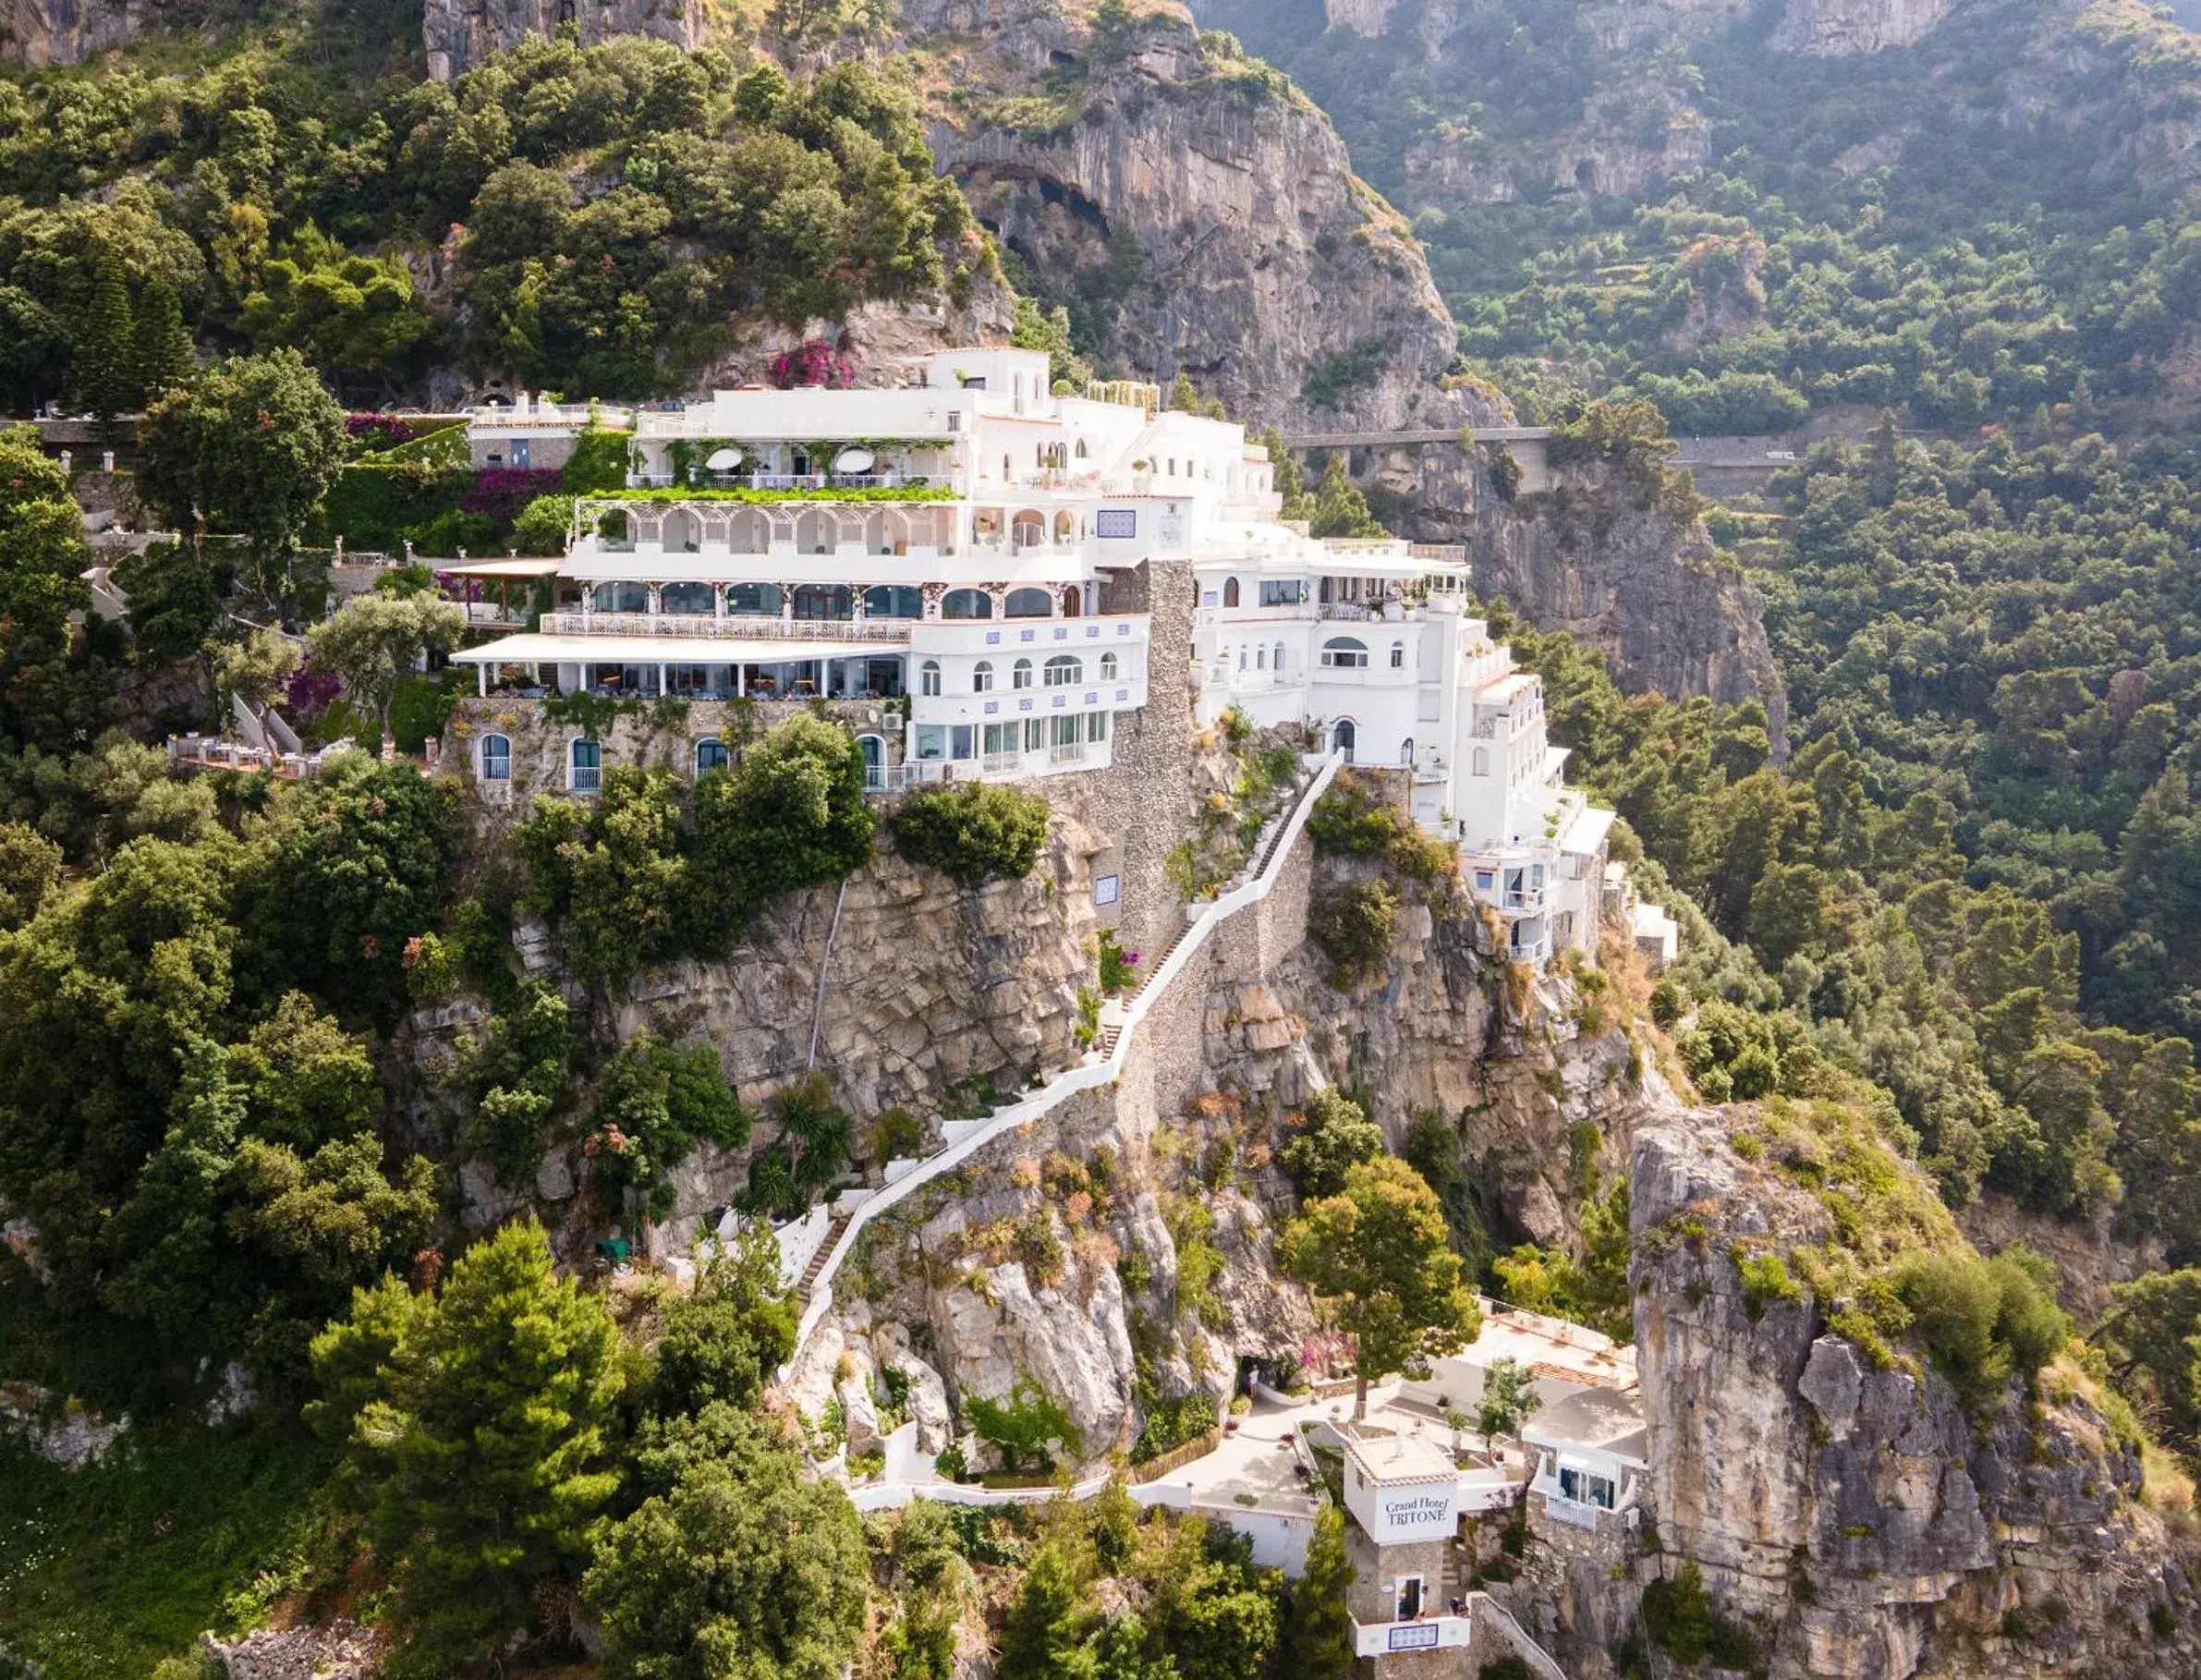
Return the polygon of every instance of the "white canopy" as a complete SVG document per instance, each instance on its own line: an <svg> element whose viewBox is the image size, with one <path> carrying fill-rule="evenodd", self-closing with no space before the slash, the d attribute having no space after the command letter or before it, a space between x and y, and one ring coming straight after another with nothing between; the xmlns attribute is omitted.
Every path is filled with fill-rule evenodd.
<svg viewBox="0 0 2201 1680"><path fill-rule="evenodd" d="M528 634L508 637L452 654L453 663L481 665L574 663L684 664L775 664L857 656L893 657L905 646L897 642L730 637L723 638Z"/></svg>

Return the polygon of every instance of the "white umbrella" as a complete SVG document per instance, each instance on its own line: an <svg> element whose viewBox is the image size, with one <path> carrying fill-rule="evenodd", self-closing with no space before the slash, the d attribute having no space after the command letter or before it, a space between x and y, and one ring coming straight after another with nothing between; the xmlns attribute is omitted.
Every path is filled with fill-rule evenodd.
<svg viewBox="0 0 2201 1680"><path fill-rule="evenodd" d="M834 463L834 470L845 474L859 474L867 472L875 465L876 457L873 452L859 448L852 448L840 453Z"/></svg>
<svg viewBox="0 0 2201 1680"><path fill-rule="evenodd" d="M728 447L716 450L708 457L705 465L712 472L724 472L730 471L741 464L743 457L742 452L737 449Z"/></svg>

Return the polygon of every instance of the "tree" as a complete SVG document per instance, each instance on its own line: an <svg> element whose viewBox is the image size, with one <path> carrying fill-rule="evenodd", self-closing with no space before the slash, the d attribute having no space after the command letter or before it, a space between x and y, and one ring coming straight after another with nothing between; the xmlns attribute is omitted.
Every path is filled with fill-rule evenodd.
<svg viewBox="0 0 2201 1680"><path fill-rule="evenodd" d="M149 507L195 547L212 531L241 536L256 586L271 601L288 584L290 564L299 536L346 457L347 438L342 409L297 351L286 349L217 362L148 405L140 429L140 493Z"/></svg>
<svg viewBox="0 0 2201 1680"><path fill-rule="evenodd" d="M185 544L153 543L137 554L126 556L114 567L114 578L126 594L133 659L140 663L176 663L198 657L221 617L223 580L211 555Z"/></svg>
<svg viewBox="0 0 2201 1680"><path fill-rule="evenodd" d="M1386 1153L1382 1130L1355 1103L1332 1086L1319 1092L1307 1103L1300 1122L1278 1155L1304 1202L1335 1195L1343 1189L1350 1167Z"/></svg>
<svg viewBox="0 0 2201 1680"><path fill-rule="evenodd" d="M780 725L746 751L735 770L703 779L695 795L699 851L714 887L711 896L739 920L782 894L839 879L869 861L877 822L866 797L862 752L849 731L818 717L803 716Z"/></svg>
<svg viewBox="0 0 2201 1680"><path fill-rule="evenodd" d="M731 1249L714 1246L703 1257L693 1293L666 1305L656 1351L655 1405L663 1416L695 1413L715 1401L744 1409L750 1406L778 1367L793 1356L800 1308L782 1280L778 1240L766 1226L756 1225L737 1238Z"/></svg>
<svg viewBox="0 0 2201 1680"><path fill-rule="evenodd" d="M666 1491L603 1530L584 1582L584 1602L604 1629L607 1675L652 1680L830 1680L845 1672L857 1651L864 1625L869 1571L860 1521L841 1487L809 1477L801 1453L772 1425L719 1408L726 1452L692 1457Z"/></svg>
<svg viewBox="0 0 2201 1680"><path fill-rule="evenodd" d="M132 356L135 383L144 397L152 398L188 382L197 366L191 335L185 324L176 287L163 279L149 284L134 323Z"/></svg>
<svg viewBox="0 0 2201 1680"><path fill-rule="evenodd" d="M1280 1680L1344 1680L1352 1672L1356 1654L1356 1627L1347 1604L1347 1594L1356 1574L1347 1554L1345 1519L1336 1505L1324 1503L1308 1544L1304 1575L1291 1589L1282 1638Z"/></svg>
<svg viewBox="0 0 2201 1680"><path fill-rule="evenodd" d="M60 881L63 854L60 846L25 823L0 823L0 932L30 923L45 896Z"/></svg>
<svg viewBox="0 0 2201 1680"><path fill-rule="evenodd" d="M301 650L297 640L273 628L255 629L242 640L225 644L216 661L216 686L256 712L265 711L285 689L301 663Z"/></svg>
<svg viewBox="0 0 2201 1680"><path fill-rule="evenodd" d="M377 715L383 737L389 737L391 707L400 682L426 654L448 652L456 647L466 630L466 614L460 605L425 595L404 597L374 593L353 597L336 615L311 627L306 646L316 668L332 672L341 679L350 698Z"/></svg>
<svg viewBox="0 0 2201 1680"><path fill-rule="evenodd" d="M1004 1620L995 1668L1001 1680L1078 1680L1092 1674L1092 1655L1084 1648L1088 1615L1084 1608L1084 1573L1066 1544L1054 1540L1032 1554L1015 1599Z"/></svg>
<svg viewBox="0 0 2201 1680"><path fill-rule="evenodd" d="M1311 534L1318 539L1357 539L1388 537L1391 533L1374 516L1363 493L1350 481L1344 454L1332 454L1322 482L1314 495L1311 516Z"/></svg>
<svg viewBox="0 0 2201 1680"><path fill-rule="evenodd" d="M618 1486L610 1451L621 1377L618 1330L602 1303L573 1281L556 1279L545 1233L531 1222L508 1225L458 1257L435 1297L418 1297L397 1313L383 1295L360 1290L351 1318L316 1337L311 1353L332 1406L339 1391L366 1399L350 1419L346 1458L380 1556L395 1570L392 1614L402 1635L393 1659L404 1674L432 1674L487 1651L512 1630L538 1628L544 1586L576 1577L587 1556L587 1528ZM380 1356L371 1381L359 1378L361 1338Z"/></svg>
<svg viewBox="0 0 2201 1680"><path fill-rule="evenodd" d="M996 784L969 783L921 788L894 816L895 847L912 861L935 867L965 885L978 885L991 878L1014 880L1027 878L1036 865L1046 843L1050 809L1044 797Z"/></svg>
<svg viewBox="0 0 2201 1680"><path fill-rule="evenodd" d="M672 1202L671 1173L705 1138L727 1150L738 1149L748 1141L751 1122L728 1086L715 1049L707 1043L680 1047L663 1042L645 1031L625 1045L607 1066L599 1084L587 1142L594 1183L609 1206L631 1194L652 1217L663 1218Z"/></svg>
<svg viewBox="0 0 2201 1680"><path fill-rule="evenodd" d="M1518 1439L1522 1429L1541 1405L1534 1370L1511 1357L1495 1360L1485 1371L1483 1388L1476 1414L1476 1428L1490 1442L1507 1435Z"/></svg>
<svg viewBox="0 0 2201 1680"><path fill-rule="evenodd" d="M27 665L63 658L69 646L69 615L89 607L90 592L80 577L90 559L82 540L82 518L59 464L43 453L36 429L24 423L0 431L0 682Z"/></svg>
<svg viewBox="0 0 2201 1680"><path fill-rule="evenodd" d="M115 419L136 408L143 395L135 376L136 360L128 279L121 262L111 251L103 253L94 270L92 292L72 348L71 366L79 400L102 423L103 436L107 434Z"/></svg>
<svg viewBox="0 0 2201 1680"><path fill-rule="evenodd" d="M1388 1156L1350 1167L1341 1194L1311 1204L1286 1228L1280 1247L1286 1267L1331 1303L1337 1321L1350 1327L1356 1339L1356 1418L1364 1418L1369 1382L1393 1371L1425 1370L1429 1359L1455 1350L1477 1333L1480 1317L1450 1241L1442 1210L1426 1182L1405 1162Z"/></svg>

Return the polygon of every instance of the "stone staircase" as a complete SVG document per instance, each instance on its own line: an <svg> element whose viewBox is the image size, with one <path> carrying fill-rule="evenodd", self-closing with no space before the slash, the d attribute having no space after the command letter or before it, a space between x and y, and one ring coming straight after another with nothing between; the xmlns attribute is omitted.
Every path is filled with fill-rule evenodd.
<svg viewBox="0 0 2201 1680"><path fill-rule="evenodd" d="M1168 943L1149 961L1142 956L1140 978L1137 985L1123 995L1120 1002L1125 1013L1154 981L1156 977L1188 935L1193 924L1186 920L1180 923ZM1095 1045L1103 1060L1113 1056L1125 1030L1124 1022L1121 1018L1102 1028Z"/></svg>
<svg viewBox="0 0 2201 1680"><path fill-rule="evenodd" d="M852 1219L851 1212L840 1212L835 1215L797 1284L796 1293L800 1303L807 1308L810 1301L818 1281Z"/></svg>

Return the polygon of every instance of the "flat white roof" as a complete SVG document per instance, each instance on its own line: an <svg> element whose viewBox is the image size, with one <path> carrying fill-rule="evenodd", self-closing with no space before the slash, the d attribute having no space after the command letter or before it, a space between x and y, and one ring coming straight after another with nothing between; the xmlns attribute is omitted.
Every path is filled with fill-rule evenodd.
<svg viewBox="0 0 2201 1680"><path fill-rule="evenodd" d="M1647 1469L1647 1434L1638 1394L1620 1394L1594 1389L1582 1391L1540 1408L1523 1428L1522 1438L1526 1444L1558 1449L1575 1447L1599 1452Z"/></svg>
<svg viewBox="0 0 2201 1680"><path fill-rule="evenodd" d="M1417 1481L1453 1482L1458 1475L1456 1465L1449 1453L1417 1434L1374 1435L1358 1433L1346 1425L1338 1431L1367 1480L1380 1487Z"/></svg>
<svg viewBox="0 0 2201 1680"><path fill-rule="evenodd" d="M1587 1327L1486 1302L1482 1329L1475 1341L1449 1358L1484 1369L1503 1358L1529 1368L1538 1376L1589 1386L1619 1390L1633 1388L1638 1380L1634 1348L1615 1345L1609 1337Z"/></svg>
<svg viewBox="0 0 2201 1680"><path fill-rule="evenodd" d="M1559 844L1562 852L1581 855L1593 854L1604 842L1616 818L1616 812L1594 806L1584 806L1562 833Z"/></svg>
<svg viewBox="0 0 2201 1680"><path fill-rule="evenodd" d="M749 638L632 637L607 635L573 636L529 633L513 636L452 654L453 663L480 664L577 663L651 664L772 664L867 655L892 656L904 646L897 642Z"/></svg>
<svg viewBox="0 0 2201 1680"><path fill-rule="evenodd" d="M528 578L556 575L566 563L563 558L518 558L445 565L425 560L434 570L453 577L496 578Z"/></svg>

